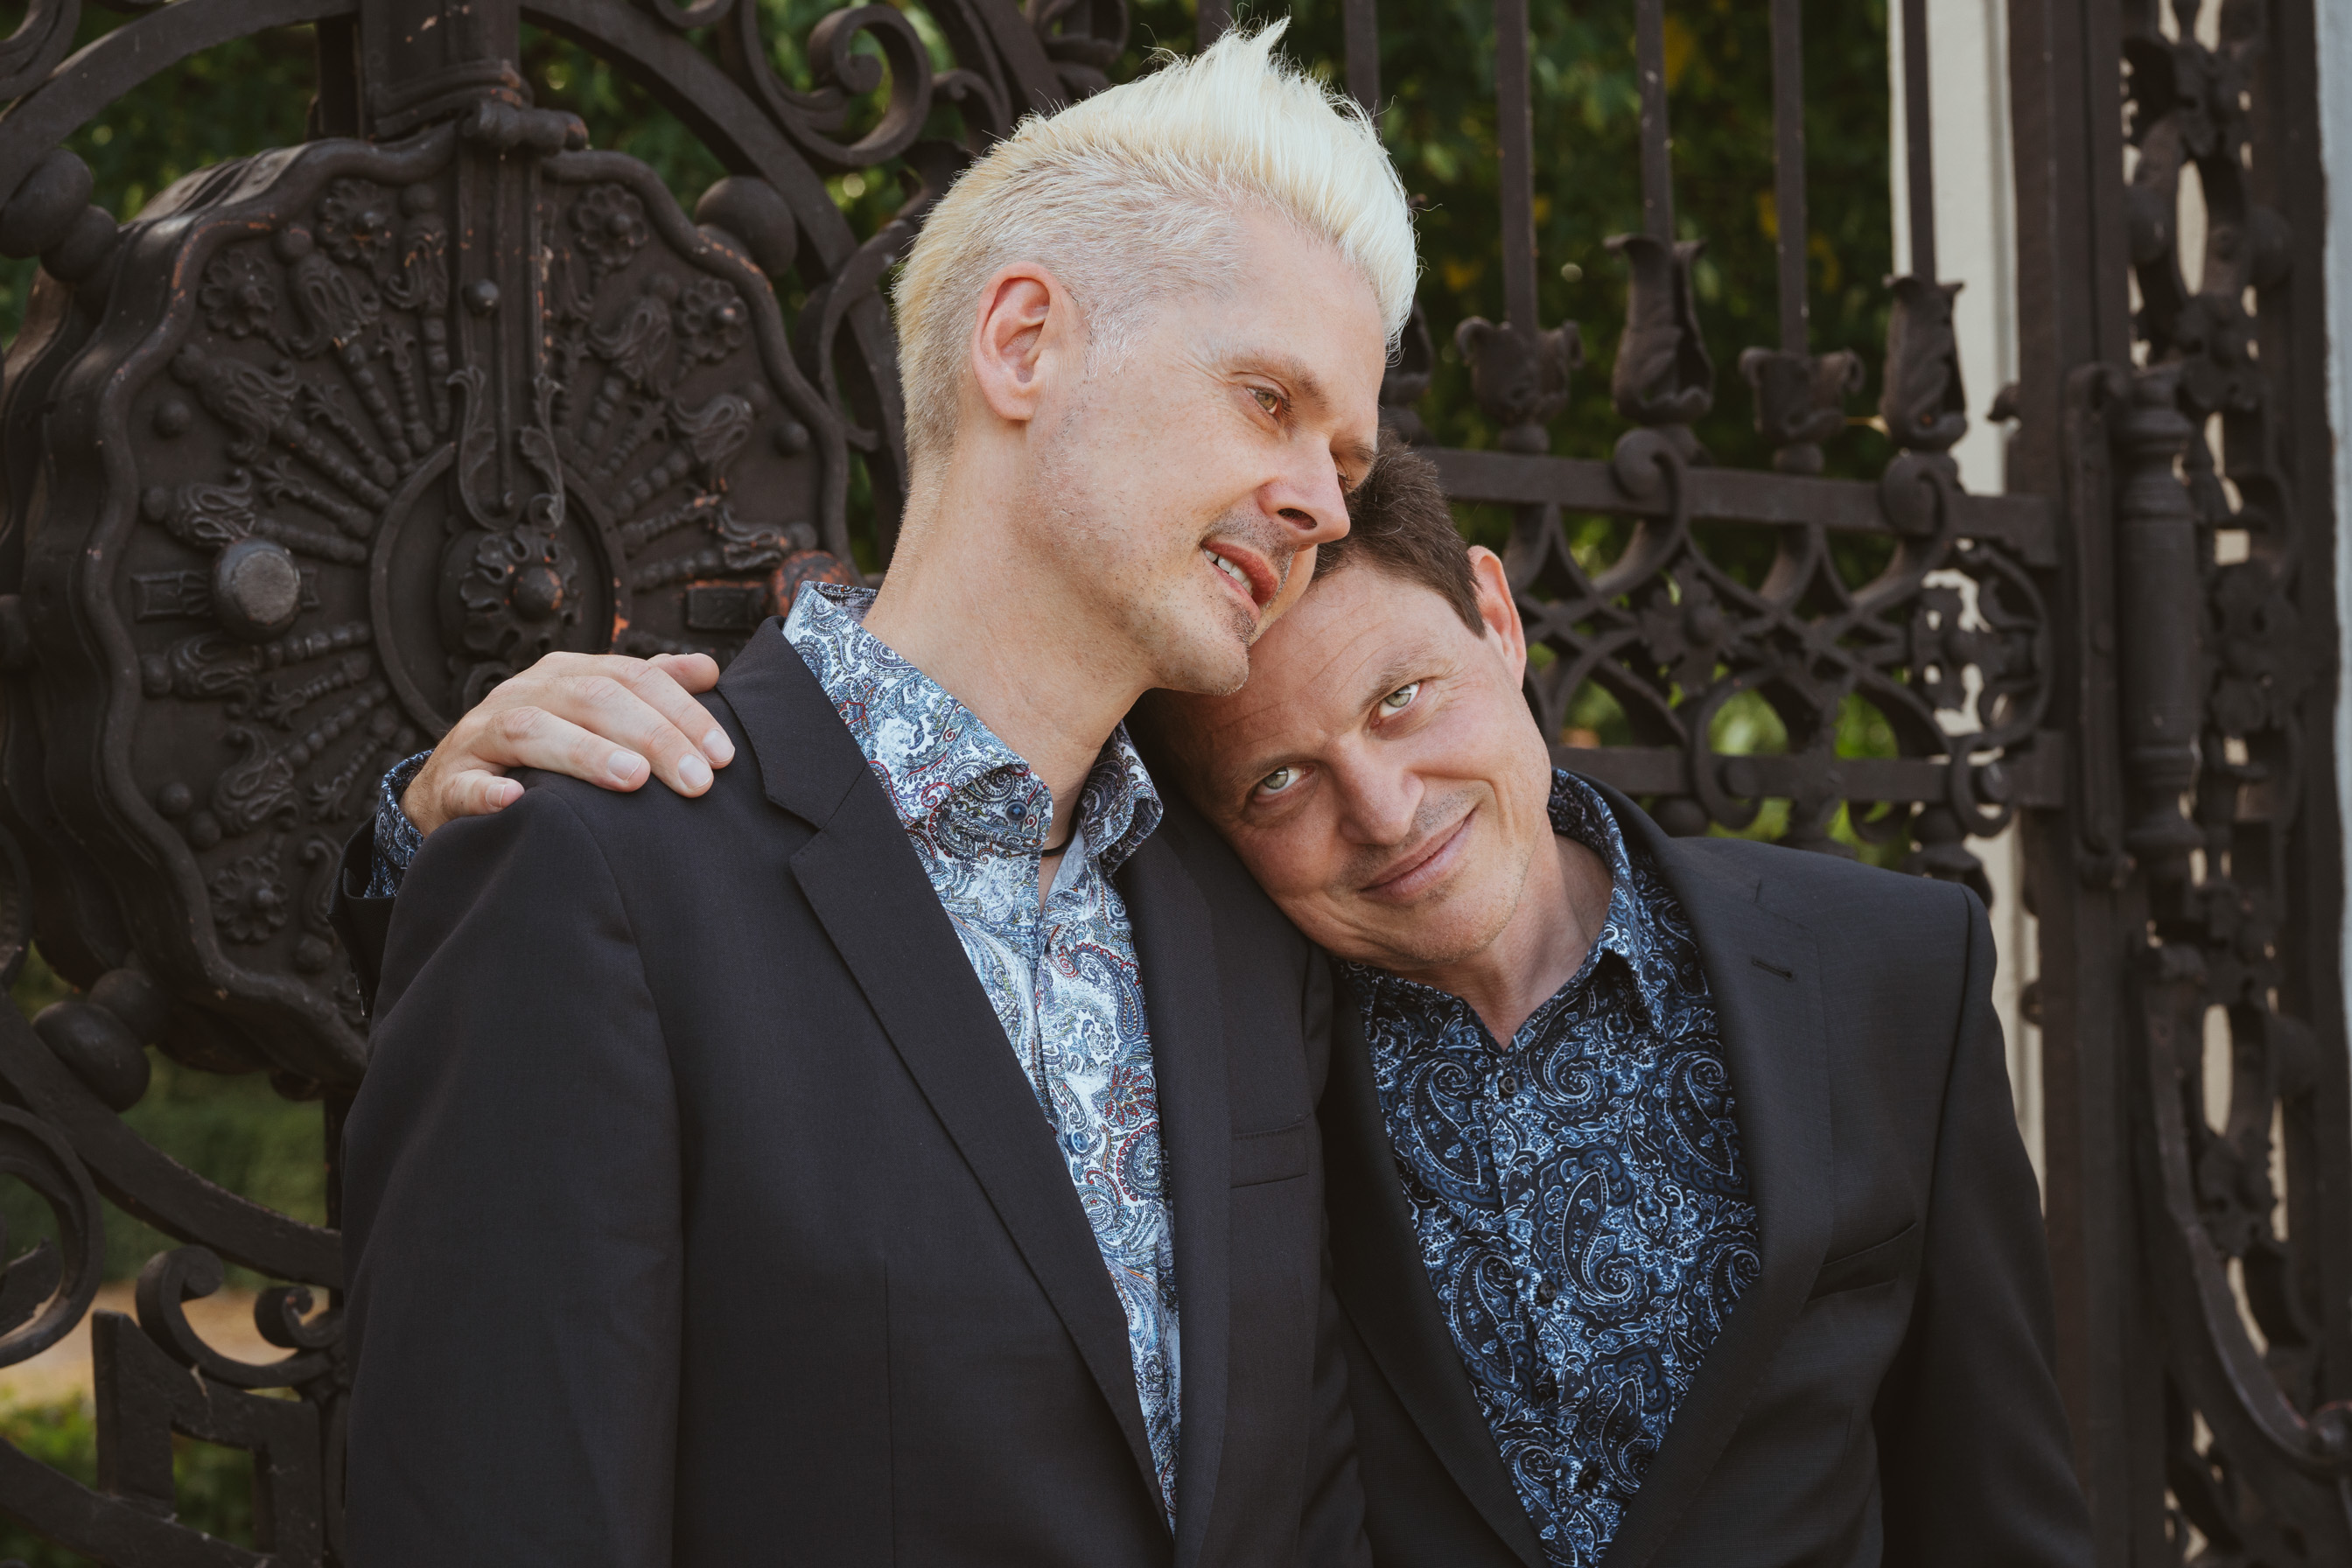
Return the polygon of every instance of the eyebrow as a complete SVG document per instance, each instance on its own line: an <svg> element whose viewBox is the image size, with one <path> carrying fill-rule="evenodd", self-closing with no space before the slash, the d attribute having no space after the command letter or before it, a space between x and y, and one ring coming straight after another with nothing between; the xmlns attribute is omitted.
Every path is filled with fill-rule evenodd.
<svg viewBox="0 0 2352 1568"><path fill-rule="evenodd" d="M1227 371L1258 368L1290 383L1298 397L1319 405L1328 403L1328 394L1318 377L1302 360L1278 351L1245 348L1237 348L1223 355Z"/></svg>

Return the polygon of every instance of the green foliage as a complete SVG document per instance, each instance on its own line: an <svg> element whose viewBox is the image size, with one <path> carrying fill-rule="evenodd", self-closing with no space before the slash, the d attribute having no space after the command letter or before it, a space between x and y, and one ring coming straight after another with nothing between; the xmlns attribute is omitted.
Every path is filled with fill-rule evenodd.
<svg viewBox="0 0 2352 1568"><path fill-rule="evenodd" d="M247 1451L195 1442L177 1436L173 1439L177 1521L226 1541L250 1545L253 1540L252 1457ZM0 1439L87 1487L96 1484L96 1425L88 1405L77 1398L0 1410ZM14 1521L0 1517L0 1559L17 1559L27 1568L82 1568L94 1561L44 1542Z"/></svg>
<svg viewBox="0 0 2352 1568"><path fill-rule="evenodd" d="M1623 321L1625 268L1604 241L1641 226L1633 0L1534 0L1529 7L1540 324L1580 323L1589 360L1553 440L1559 454L1603 458L1627 425L1611 409L1606 384ZM1705 0L1669 10L1667 57L1678 234L1708 243L1696 276L1702 323L1717 364L1716 409L1697 431L1720 462L1767 467L1771 454L1754 430L1752 403L1733 365L1742 347L1778 344L1769 9L1749 0ZM1503 317L1493 7L1477 0L1445 0L1382 17L1382 132L1410 190L1428 202L1419 222L1425 275L1420 296L1441 355L1436 380L1421 413L1444 445L1485 447L1495 434L1475 408L1452 334L1462 319ZM1856 348L1874 366L1882 349L1888 305L1880 281L1891 266L1885 0L1813 0L1804 7L1812 341L1815 349ZM1297 0L1286 47L1335 85L1345 78L1339 0ZM1136 39L1190 48L1193 19L1182 0L1143 0L1134 7ZM1874 476L1889 453L1882 437L1860 426L1830 449L1831 471Z"/></svg>

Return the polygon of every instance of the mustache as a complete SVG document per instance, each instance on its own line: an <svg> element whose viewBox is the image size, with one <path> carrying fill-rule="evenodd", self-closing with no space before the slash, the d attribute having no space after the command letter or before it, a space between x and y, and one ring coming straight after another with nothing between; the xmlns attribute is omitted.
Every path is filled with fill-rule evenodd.
<svg viewBox="0 0 2352 1568"><path fill-rule="evenodd" d="M1304 547L1297 542L1296 531L1279 522L1271 521L1255 510L1230 512L1201 542L1202 545L1213 549L1221 542L1234 542L1249 548L1266 560L1277 575L1277 593L1287 584L1288 574Z"/></svg>
<svg viewBox="0 0 2352 1568"><path fill-rule="evenodd" d="M1425 799L1416 810L1410 832L1402 844L1391 847L1368 846L1351 856L1341 872L1342 886L1358 891L1387 880L1425 858L1440 839L1459 826L1474 803L1471 792L1457 791L1435 801Z"/></svg>

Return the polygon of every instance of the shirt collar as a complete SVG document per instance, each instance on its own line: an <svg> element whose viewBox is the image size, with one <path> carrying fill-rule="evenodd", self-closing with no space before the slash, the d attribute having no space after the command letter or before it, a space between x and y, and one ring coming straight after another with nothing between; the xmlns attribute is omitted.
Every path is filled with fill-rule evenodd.
<svg viewBox="0 0 2352 1568"><path fill-rule="evenodd" d="M1621 826L1603 796L1588 782L1562 769L1556 769L1549 809L1556 832L1573 838L1603 859L1611 874L1612 892L1602 931L1595 942L1595 952L1615 952L1633 973L1642 1005L1656 1018L1655 999L1673 983L1672 966L1661 950L1660 931L1653 900L1646 890L1648 879L1638 875Z"/></svg>
<svg viewBox="0 0 2352 1568"><path fill-rule="evenodd" d="M987 854L1038 855L1049 839L1052 795L1030 767L959 700L862 626L874 591L830 584L803 584L782 631L807 663L882 784L905 830L949 855L967 858ZM1164 810L1156 788L1122 725L1112 733L1082 787L1078 812L1086 851L1107 874L1114 872L1155 829Z"/></svg>
<svg viewBox="0 0 2352 1568"><path fill-rule="evenodd" d="M1671 965L1662 951L1662 935L1655 909L1636 872L1629 846L1607 801L1587 781L1556 768L1548 808L1555 833L1573 839L1601 857L1609 869L1612 887L1602 925L1579 970L1520 1026L1523 1035L1530 1025L1541 1026L1590 980L1605 955L1612 953L1624 963L1633 976L1637 1004L1653 1025L1662 1016L1658 1002L1672 980ZM1344 966L1359 980L1367 1004L1468 1011L1461 999L1403 976L1350 962Z"/></svg>

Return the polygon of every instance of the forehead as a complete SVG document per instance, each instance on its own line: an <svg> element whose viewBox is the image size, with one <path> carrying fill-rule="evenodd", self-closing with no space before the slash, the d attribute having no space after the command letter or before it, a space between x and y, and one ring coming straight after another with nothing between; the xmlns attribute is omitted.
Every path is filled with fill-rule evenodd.
<svg viewBox="0 0 2352 1568"><path fill-rule="evenodd" d="M1329 242L1271 214L1249 214L1240 219L1236 264L1229 275L1196 297L1182 327L1211 359L1274 359L1312 373L1335 401L1361 402L1367 414L1376 415L1378 389L1387 361L1387 331L1370 280Z"/></svg>

